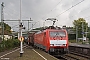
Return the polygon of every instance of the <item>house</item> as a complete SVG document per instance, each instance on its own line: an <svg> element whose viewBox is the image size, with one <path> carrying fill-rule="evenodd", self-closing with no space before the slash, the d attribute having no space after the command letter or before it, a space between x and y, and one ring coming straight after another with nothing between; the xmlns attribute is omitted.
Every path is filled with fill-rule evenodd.
<svg viewBox="0 0 90 60"><path fill-rule="evenodd" d="M4 31L4 40L12 39L12 35L9 35L11 34L7 31ZM2 41L3 36L1 26L0 27L0 39L1 37L0 41Z"/></svg>

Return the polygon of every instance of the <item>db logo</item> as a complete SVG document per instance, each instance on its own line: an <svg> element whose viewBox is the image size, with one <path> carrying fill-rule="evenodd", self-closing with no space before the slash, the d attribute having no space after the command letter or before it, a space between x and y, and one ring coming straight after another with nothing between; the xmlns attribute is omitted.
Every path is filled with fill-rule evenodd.
<svg viewBox="0 0 90 60"><path fill-rule="evenodd" d="M19 39L21 42L25 39L21 36Z"/></svg>

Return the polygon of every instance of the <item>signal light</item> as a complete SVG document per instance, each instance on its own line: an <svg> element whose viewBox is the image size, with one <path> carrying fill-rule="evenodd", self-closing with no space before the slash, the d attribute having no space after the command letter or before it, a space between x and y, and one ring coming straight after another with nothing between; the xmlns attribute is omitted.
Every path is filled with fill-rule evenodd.
<svg viewBox="0 0 90 60"><path fill-rule="evenodd" d="M50 44L50 46L54 46L54 44Z"/></svg>

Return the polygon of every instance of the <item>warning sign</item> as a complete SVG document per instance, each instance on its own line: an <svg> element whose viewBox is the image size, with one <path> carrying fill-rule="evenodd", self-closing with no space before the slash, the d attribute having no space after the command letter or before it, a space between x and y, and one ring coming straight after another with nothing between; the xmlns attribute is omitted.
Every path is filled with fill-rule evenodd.
<svg viewBox="0 0 90 60"><path fill-rule="evenodd" d="M22 36L18 39L21 41L25 40L24 39Z"/></svg>

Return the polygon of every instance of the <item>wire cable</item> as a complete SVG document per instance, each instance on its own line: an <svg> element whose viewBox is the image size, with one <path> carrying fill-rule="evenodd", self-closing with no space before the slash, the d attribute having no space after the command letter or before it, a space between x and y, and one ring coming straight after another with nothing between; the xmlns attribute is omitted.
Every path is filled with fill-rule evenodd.
<svg viewBox="0 0 90 60"><path fill-rule="evenodd" d="M51 8L50 12L54 10L54 8L58 7L56 6L60 4L62 0L57 4L56 5L52 10Z"/></svg>
<svg viewBox="0 0 90 60"><path fill-rule="evenodd" d="M55 7L50 10L45 16L47 15L51 12L60 4L62 0L60 0L55 6ZM42 20L44 18L43 16Z"/></svg>
<svg viewBox="0 0 90 60"><path fill-rule="evenodd" d="M83 0L74 5L69 8L63 12L56 16L57 17L63 14L74 7L83 2L85 0Z"/></svg>

